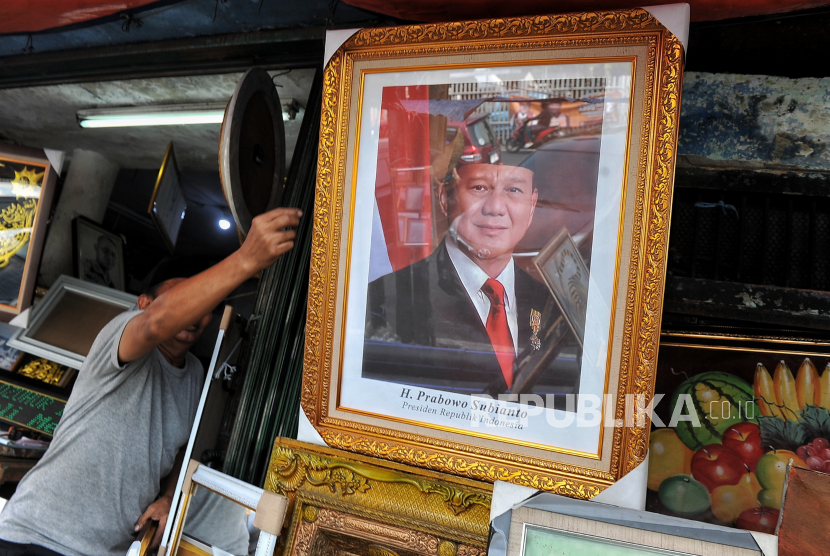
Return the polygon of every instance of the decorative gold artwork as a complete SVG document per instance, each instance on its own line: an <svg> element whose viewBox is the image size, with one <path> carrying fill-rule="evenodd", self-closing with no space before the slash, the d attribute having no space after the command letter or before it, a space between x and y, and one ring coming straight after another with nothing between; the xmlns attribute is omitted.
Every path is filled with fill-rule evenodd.
<svg viewBox="0 0 830 556"><path fill-rule="evenodd" d="M11 183L12 187L12 193L15 197L15 202L9 204L0 211L0 218L2 222L3 232L0 236L0 268L4 267L9 264L10 258L28 243L37 206L37 200L41 182L46 170L39 172L24 166L21 171L14 171L15 176Z"/></svg>
<svg viewBox="0 0 830 556"><path fill-rule="evenodd" d="M683 53L678 39L645 10L624 10L359 30L332 55L325 72L302 394L302 411L330 447L483 481L501 480L579 498L591 498L642 462L648 447L648 404L653 394L678 123ZM570 257L560 265L561 292L545 282L532 261L561 230ZM463 196L486 192L514 212L512 224L481 221L502 213ZM472 283L483 269L489 281L506 272L506 288L478 302ZM507 300L507 323L491 319L500 297ZM625 427L626 401L643 418ZM574 308L553 302L557 295ZM517 147L507 153L498 144Z"/></svg>
<svg viewBox="0 0 830 556"><path fill-rule="evenodd" d="M283 555L326 554L329 547L361 553L409 555L415 553L439 556L484 555L488 536L491 489L489 485L421 470L278 437L275 443L264 489L290 497L290 504L284 532L281 536Z"/></svg>
<svg viewBox="0 0 830 556"><path fill-rule="evenodd" d="M69 377L67 373L74 374L74 370L44 358L32 358L31 360L22 362L14 371L23 376L49 384L49 385L62 386L66 384Z"/></svg>
<svg viewBox="0 0 830 556"><path fill-rule="evenodd" d="M18 374L50 384L58 384L60 381L65 371L60 365L42 358L38 358L21 367L17 370Z"/></svg>
<svg viewBox="0 0 830 556"><path fill-rule="evenodd" d="M45 218L42 213L49 210L56 176L42 150L5 146L0 149L0 275L3 285L0 289L0 315L5 314L7 320L30 305L45 232Z"/></svg>

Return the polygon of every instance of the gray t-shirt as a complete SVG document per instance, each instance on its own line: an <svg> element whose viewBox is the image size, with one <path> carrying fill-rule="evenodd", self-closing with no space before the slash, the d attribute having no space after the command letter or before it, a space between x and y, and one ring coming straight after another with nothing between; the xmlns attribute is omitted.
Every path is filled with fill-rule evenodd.
<svg viewBox="0 0 830 556"><path fill-rule="evenodd" d="M170 473L178 450L187 442L195 415L204 378L203 368L196 357L188 353L185 367L180 369L168 363L156 347L138 360L119 367L117 354L119 342L126 324L140 312L134 311L121 314L104 327L94 343L81 369L50 447L40 461L24 478L0 515L0 538L17 543L33 543L69 556L124 555L134 539L134 523L158 495L161 479Z"/></svg>

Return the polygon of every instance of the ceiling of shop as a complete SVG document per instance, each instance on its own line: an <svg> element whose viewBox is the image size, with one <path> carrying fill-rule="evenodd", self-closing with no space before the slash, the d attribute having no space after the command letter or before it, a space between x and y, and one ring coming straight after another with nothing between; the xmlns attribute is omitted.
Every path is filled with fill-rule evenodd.
<svg viewBox="0 0 830 556"><path fill-rule="evenodd" d="M78 148L99 152L124 168L159 168L168 141L173 141L181 170L216 171L220 124L106 129L81 129L75 121L78 109L199 102L227 102L244 68L256 66L277 70L285 65L264 58L262 44L241 64L223 65L221 50L254 42L249 37L257 35L260 43L282 39L272 29L321 29L304 33L322 42L322 27L376 25L377 15L329 0L203 0L167 1L126 0L114 3L97 0L28 0L24 2L0 2L0 76L37 66L39 60L69 52L74 64L82 66L87 51L89 68L123 48L151 49L165 40L184 43L177 53L168 48L146 57L145 67L139 68L130 52L123 52L120 72L109 68L100 75L119 77L116 81L60 74L66 65L59 59L44 71L36 69L28 83L56 83L43 86L0 88L0 141L70 152ZM304 107L315 70L298 68L295 62L293 70L275 79L281 99L295 99ZM209 61L186 40L214 37ZM300 123L300 118L285 122L289 159ZM287 48L288 55L305 56L304 43L296 42L296 48ZM157 61L174 59L179 63L175 72Z"/></svg>
<svg viewBox="0 0 830 556"><path fill-rule="evenodd" d="M81 128L76 121L76 113L79 109L205 102L228 102L242 73L237 72L216 75L147 78L102 82L91 82L0 90L0 139L24 145L43 147L70 153L77 148L98 152L124 168L151 169L160 167L168 141L173 141L180 170L218 170L217 154L220 124L213 124L91 129ZM315 69L294 69L289 71L271 71L283 104L295 98L301 106L305 106ZM300 118L285 121L289 160L300 126Z"/></svg>

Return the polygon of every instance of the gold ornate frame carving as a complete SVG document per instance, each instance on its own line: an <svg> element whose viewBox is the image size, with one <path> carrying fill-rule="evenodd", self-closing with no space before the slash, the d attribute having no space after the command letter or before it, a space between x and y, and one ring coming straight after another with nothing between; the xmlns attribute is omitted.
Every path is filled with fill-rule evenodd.
<svg viewBox="0 0 830 556"><path fill-rule="evenodd" d="M492 487L487 484L282 438L277 438L273 449L264 488L289 497L288 517L280 539L282 555L307 554L314 535L322 530L361 539L402 554L417 550L420 554L431 553L437 556L483 556L487 545Z"/></svg>
<svg viewBox="0 0 830 556"><path fill-rule="evenodd" d="M626 395L634 395L637 410L643 412L653 394L659 336L681 92L683 50L679 40L644 9L475 21L360 30L331 57L325 73L311 263L301 408L328 446L488 482L501 480L577 498L591 498L644 461L648 446L649 419L632 427L613 427L626 417ZM388 69L403 60L422 69L441 64L447 56L491 55L494 65L521 57L556 61L559 51L595 60L620 56L620 49L636 50L637 75L633 89L623 208L612 314L612 332L605 391L614 405L602 412L613 417L615 423L603 422L598 454L543 450L530 446L468 441L461 435L402 426L392 421L379 424L346 417L337 411L337 369L342 357L343 311L348 285L350 226L350 190L356 184L347 180L357 156L353 142L360 72L379 65Z"/></svg>

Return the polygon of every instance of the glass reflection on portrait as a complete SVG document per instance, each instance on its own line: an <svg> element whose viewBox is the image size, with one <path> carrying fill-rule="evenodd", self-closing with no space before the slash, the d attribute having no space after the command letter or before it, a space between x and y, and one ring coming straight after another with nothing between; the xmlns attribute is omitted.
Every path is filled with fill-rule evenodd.
<svg viewBox="0 0 830 556"><path fill-rule="evenodd" d="M573 269L590 269L605 94L603 79L597 79L592 95L576 100L549 96L532 100L510 93L475 99L455 98L448 85L383 87L375 194L381 225L372 235L382 234L385 253L371 252L361 377L462 394L534 393L554 396L556 407L565 410L565 395L579 393L582 332L585 328L585 314L566 309L587 302L587 279ZM535 260L564 233L574 245L567 277L554 276L570 290L564 293L547 286L546 272L558 273L557 266ZM494 129L496 120L504 121L498 134L522 145L505 153ZM428 233L413 238L413 221Z"/></svg>

